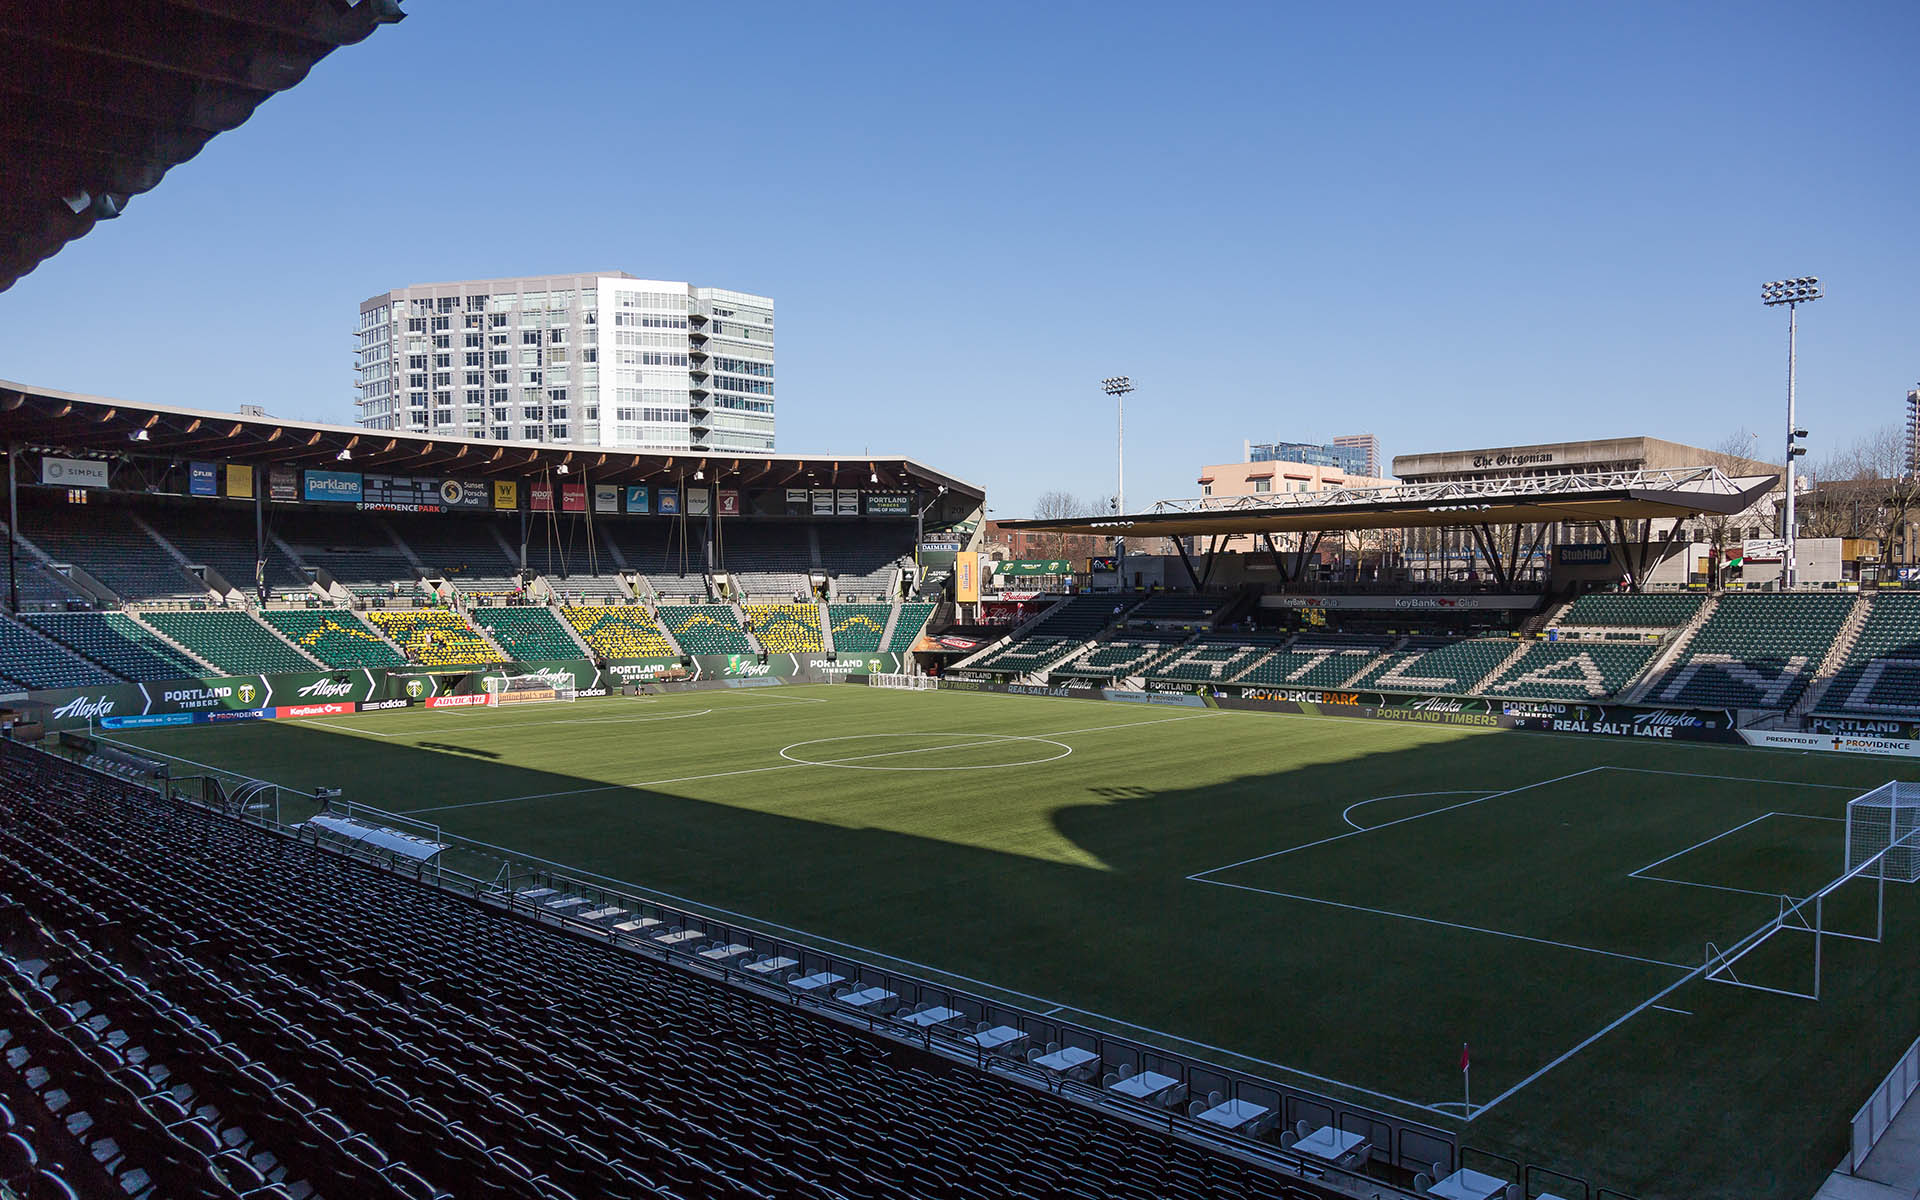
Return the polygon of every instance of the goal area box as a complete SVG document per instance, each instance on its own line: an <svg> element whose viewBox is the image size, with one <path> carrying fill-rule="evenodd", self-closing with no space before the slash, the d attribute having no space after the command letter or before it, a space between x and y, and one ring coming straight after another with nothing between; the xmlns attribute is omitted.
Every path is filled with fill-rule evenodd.
<svg viewBox="0 0 1920 1200"><path fill-rule="evenodd" d="M576 699L576 691L569 676L562 683L549 675L488 676L483 683L489 707L534 703L571 702Z"/></svg>

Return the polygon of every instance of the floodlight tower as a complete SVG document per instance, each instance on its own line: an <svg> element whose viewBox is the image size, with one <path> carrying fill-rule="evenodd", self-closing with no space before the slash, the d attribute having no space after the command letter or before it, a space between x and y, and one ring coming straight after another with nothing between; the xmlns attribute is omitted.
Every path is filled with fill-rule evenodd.
<svg viewBox="0 0 1920 1200"><path fill-rule="evenodd" d="M1124 512L1124 397L1135 390L1130 377L1118 376L1104 379L1102 383L1103 392L1116 399L1117 411L1117 468L1116 489L1112 508L1116 517ZM1124 536L1115 536L1115 553L1118 560L1120 582L1124 586Z"/></svg>
<svg viewBox="0 0 1920 1200"><path fill-rule="evenodd" d="M1796 458L1807 453L1799 441L1809 436L1797 423L1795 390L1796 370L1797 304L1822 299L1818 277L1801 277L1762 284L1762 305L1773 307L1784 305L1789 308L1789 337L1787 381L1786 492L1783 528L1784 540L1782 587L1790 588L1797 583L1796 533L1795 529L1796 483Z"/></svg>

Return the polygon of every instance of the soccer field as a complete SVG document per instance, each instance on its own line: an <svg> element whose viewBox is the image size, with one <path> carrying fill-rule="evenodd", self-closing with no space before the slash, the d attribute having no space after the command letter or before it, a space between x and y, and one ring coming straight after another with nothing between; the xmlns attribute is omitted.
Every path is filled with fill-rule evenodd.
<svg viewBox="0 0 1920 1200"><path fill-rule="evenodd" d="M1917 777L1905 762L1326 718L968 693L806 686L731 689L503 709L403 710L361 716L114 733L116 741L304 789L339 786L347 799L430 821L452 834L572 866L986 993L1462 1132L1462 1144L1555 1167L1640 1197L1807 1197L1843 1154L1845 1121L1920 1028L1920 908L1909 885L1888 885L1884 941L1824 939L1820 1001L1782 994L1812 985L1812 935L1783 931L1735 965L1745 987L1693 977L1712 943L1725 950L1842 871L1845 801L1891 778ZM1827 921L1870 931L1874 891L1858 883L1833 898ZM1460 1045L1472 1043L1472 1117L1463 1116Z"/></svg>

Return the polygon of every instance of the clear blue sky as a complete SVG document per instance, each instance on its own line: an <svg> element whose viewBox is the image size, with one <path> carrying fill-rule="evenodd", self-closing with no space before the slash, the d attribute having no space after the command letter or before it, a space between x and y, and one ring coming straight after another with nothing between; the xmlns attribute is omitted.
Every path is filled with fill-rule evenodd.
<svg viewBox="0 0 1920 1200"><path fill-rule="evenodd" d="M1774 444L1783 416L1785 317L1757 302L1763 280L1818 273L1830 292L1801 322L1803 420L1815 431L1813 456L1902 416L1903 393L1920 377L1919 5L1821 5L760 5L405 0L410 19L345 50L0 298L0 377L137 399L350 421L352 327L359 300L393 286L447 279L610 269L765 293L777 299L781 450L905 452L986 486L999 516L1021 515L1049 487L1104 497L1112 482L1112 411L1097 382L1126 372L1140 388L1128 408L1129 506L1194 493L1197 466L1238 459L1242 438L1313 440L1371 430L1391 453L1637 433L1712 445L1744 425Z"/></svg>

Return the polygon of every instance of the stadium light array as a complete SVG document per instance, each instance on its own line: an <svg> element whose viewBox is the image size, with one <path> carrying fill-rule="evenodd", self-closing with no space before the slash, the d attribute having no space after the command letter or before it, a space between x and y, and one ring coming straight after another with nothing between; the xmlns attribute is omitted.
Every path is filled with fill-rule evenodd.
<svg viewBox="0 0 1920 1200"><path fill-rule="evenodd" d="M1101 383L1103 392L1117 401L1117 439L1116 490L1113 500L1113 510L1118 514L1124 507L1124 408L1125 396L1136 390L1129 376L1116 376L1103 379ZM1121 559L1121 578L1124 579L1124 540L1116 538L1114 550L1117 558Z"/></svg>
<svg viewBox="0 0 1920 1200"><path fill-rule="evenodd" d="M1796 459L1806 454L1806 448L1799 443L1809 435L1798 425L1796 411L1796 369L1797 305L1823 299L1818 277L1809 276L1769 282L1761 286L1762 305L1770 307L1785 306L1789 308L1789 336L1787 382L1787 418L1785 500L1783 526L1782 583L1790 588L1797 583L1796 508Z"/></svg>

